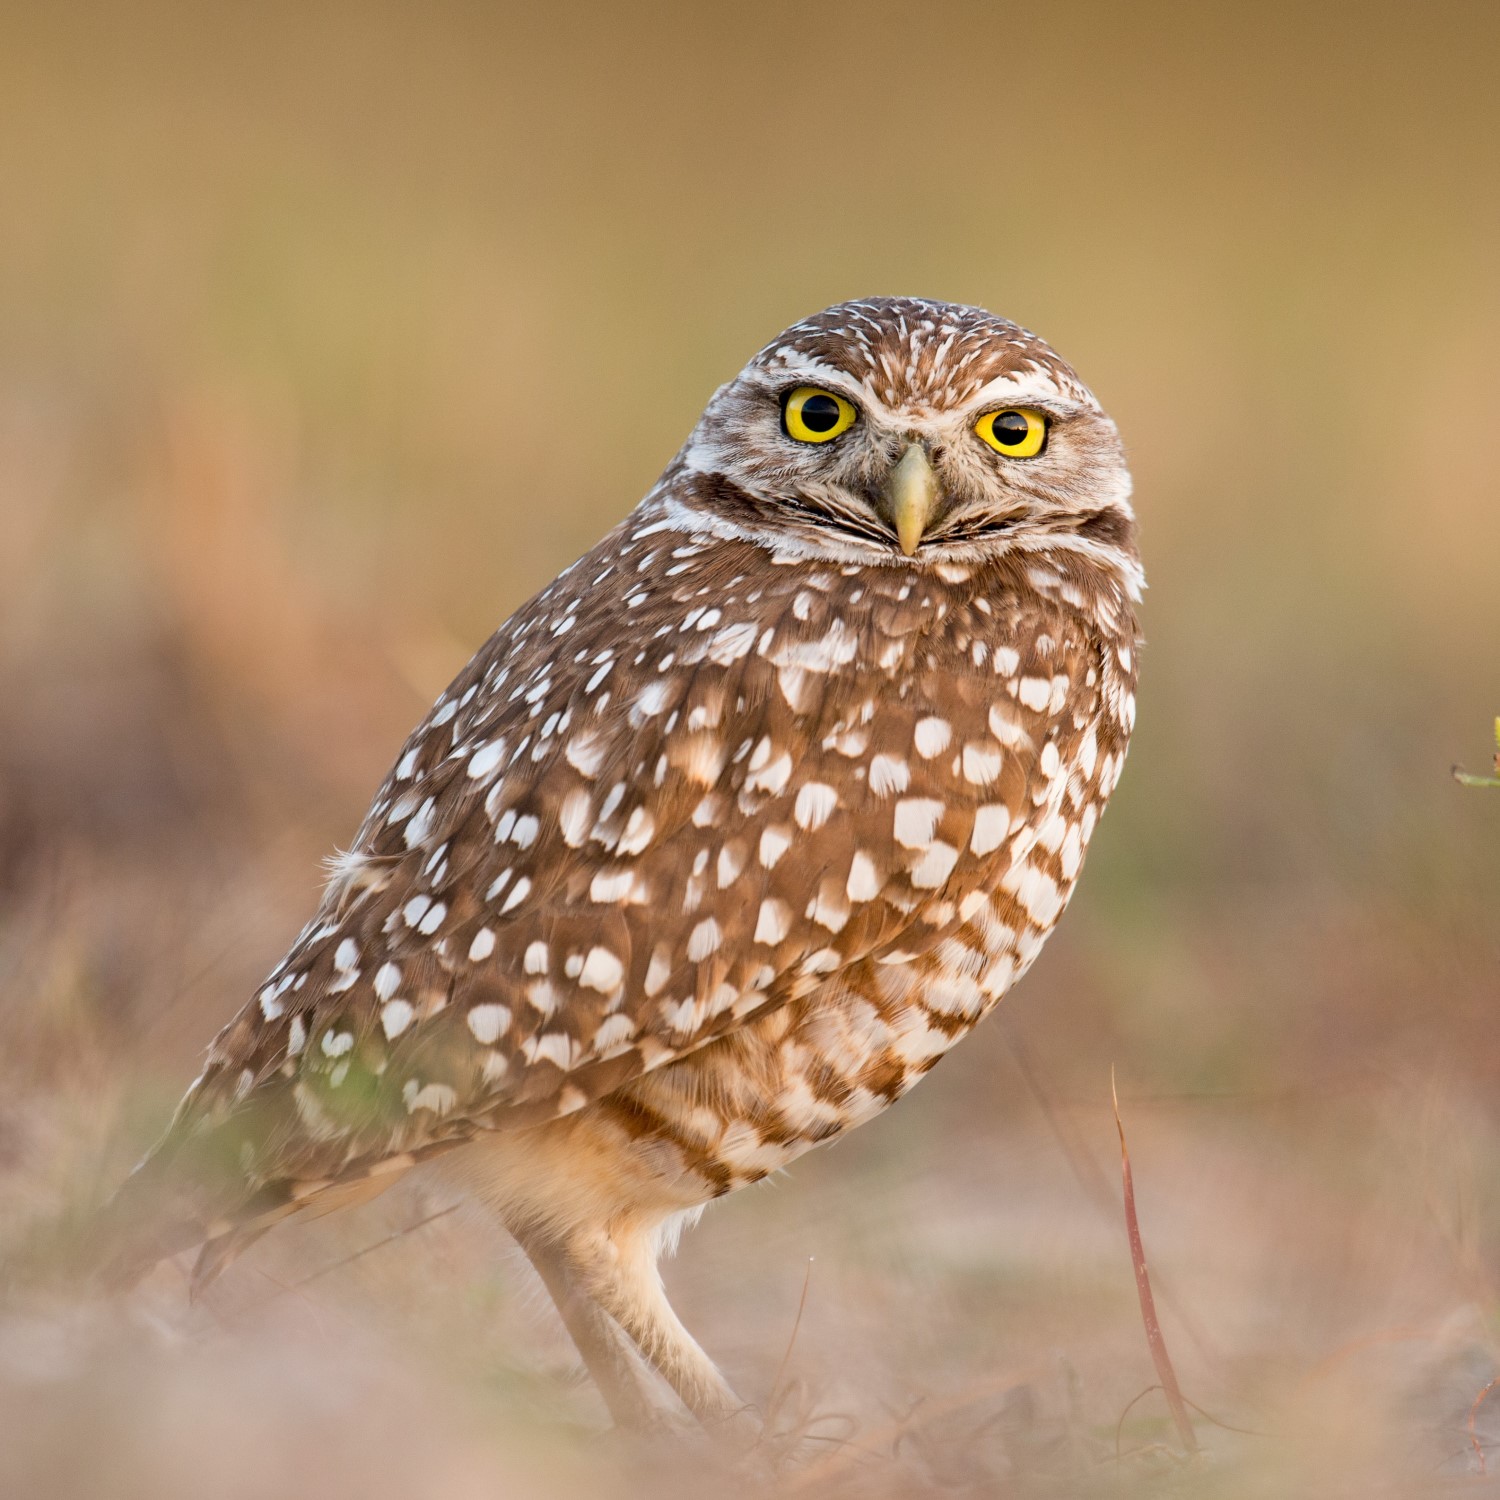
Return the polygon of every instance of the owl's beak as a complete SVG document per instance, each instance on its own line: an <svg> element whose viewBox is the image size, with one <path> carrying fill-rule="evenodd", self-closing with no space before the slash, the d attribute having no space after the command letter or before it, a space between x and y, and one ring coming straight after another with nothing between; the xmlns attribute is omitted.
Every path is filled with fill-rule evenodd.
<svg viewBox="0 0 1500 1500"><path fill-rule="evenodd" d="M922 442L912 442L888 476L879 509L882 516L894 529L903 553L913 557L942 500L941 485Z"/></svg>

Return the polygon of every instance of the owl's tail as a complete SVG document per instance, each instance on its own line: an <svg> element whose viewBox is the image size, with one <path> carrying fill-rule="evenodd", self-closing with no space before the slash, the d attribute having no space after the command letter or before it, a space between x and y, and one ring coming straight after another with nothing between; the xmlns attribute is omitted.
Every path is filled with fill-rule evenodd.
<svg viewBox="0 0 1500 1500"><path fill-rule="evenodd" d="M109 1292L127 1291L145 1277L159 1262L203 1244L213 1234L191 1192L175 1170L167 1153L154 1153L146 1158L86 1225L80 1239L80 1272Z"/></svg>
<svg viewBox="0 0 1500 1500"><path fill-rule="evenodd" d="M183 1149L169 1136L127 1179L94 1218L83 1237L87 1275L108 1291L127 1291L161 1261L195 1248L199 1251L190 1278L190 1296L199 1296L234 1260L274 1226L295 1213L314 1217L379 1196L419 1161L447 1150L454 1142L435 1142L423 1149L351 1163L336 1180L311 1183L293 1178L277 1179L250 1189L214 1168L213 1151Z"/></svg>

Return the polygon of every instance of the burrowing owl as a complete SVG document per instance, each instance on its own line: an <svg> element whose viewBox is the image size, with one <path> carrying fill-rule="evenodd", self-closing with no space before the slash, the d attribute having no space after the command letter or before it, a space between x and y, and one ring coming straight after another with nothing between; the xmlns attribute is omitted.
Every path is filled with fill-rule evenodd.
<svg viewBox="0 0 1500 1500"><path fill-rule="evenodd" d="M1074 372L1037 337L985 310L909 298L843 303L789 328L719 391L659 482L623 523L498 628L403 746L314 917L260 990L217 1038L164 1140L116 1198L111 1266L120 1277L195 1244L202 1280L282 1217L369 1196L424 1159L493 1208L536 1264L617 1418L639 1419L650 1403L632 1345L705 1421L741 1405L665 1301L657 1257L710 1200L759 1179L891 1105L986 1014L1033 961L1067 901L1098 817L1119 776L1134 715L1139 567L1127 471L1115 427Z"/></svg>

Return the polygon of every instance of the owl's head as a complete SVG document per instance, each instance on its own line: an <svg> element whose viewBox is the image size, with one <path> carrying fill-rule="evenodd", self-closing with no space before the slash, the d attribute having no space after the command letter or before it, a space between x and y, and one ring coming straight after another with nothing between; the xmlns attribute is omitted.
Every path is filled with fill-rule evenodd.
<svg viewBox="0 0 1500 1500"><path fill-rule="evenodd" d="M680 456L676 487L695 527L751 538L780 552L854 562L913 566L980 561L1008 549L1059 545L1137 571L1130 481L1116 427L1072 369L1035 335L982 309L921 299L875 298L838 304L789 328L716 393Z"/></svg>

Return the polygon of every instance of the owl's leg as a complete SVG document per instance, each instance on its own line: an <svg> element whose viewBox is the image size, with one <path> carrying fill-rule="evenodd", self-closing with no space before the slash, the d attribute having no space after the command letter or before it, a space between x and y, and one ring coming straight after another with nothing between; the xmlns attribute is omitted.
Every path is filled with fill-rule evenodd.
<svg viewBox="0 0 1500 1500"><path fill-rule="evenodd" d="M668 1301L657 1266L655 1237L648 1233L623 1234L618 1231L590 1236L584 1245L575 1241L572 1247L579 1265L583 1268L589 1293L620 1327L703 1426L753 1438L754 1423L749 1410L680 1321Z"/></svg>
<svg viewBox="0 0 1500 1500"><path fill-rule="evenodd" d="M646 1431L660 1423L660 1411L648 1388L646 1374L620 1330L597 1300L585 1289L580 1275L560 1241L523 1231L515 1236L550 1294L569 1333L617 1427L633 1431Z"/></svg>

